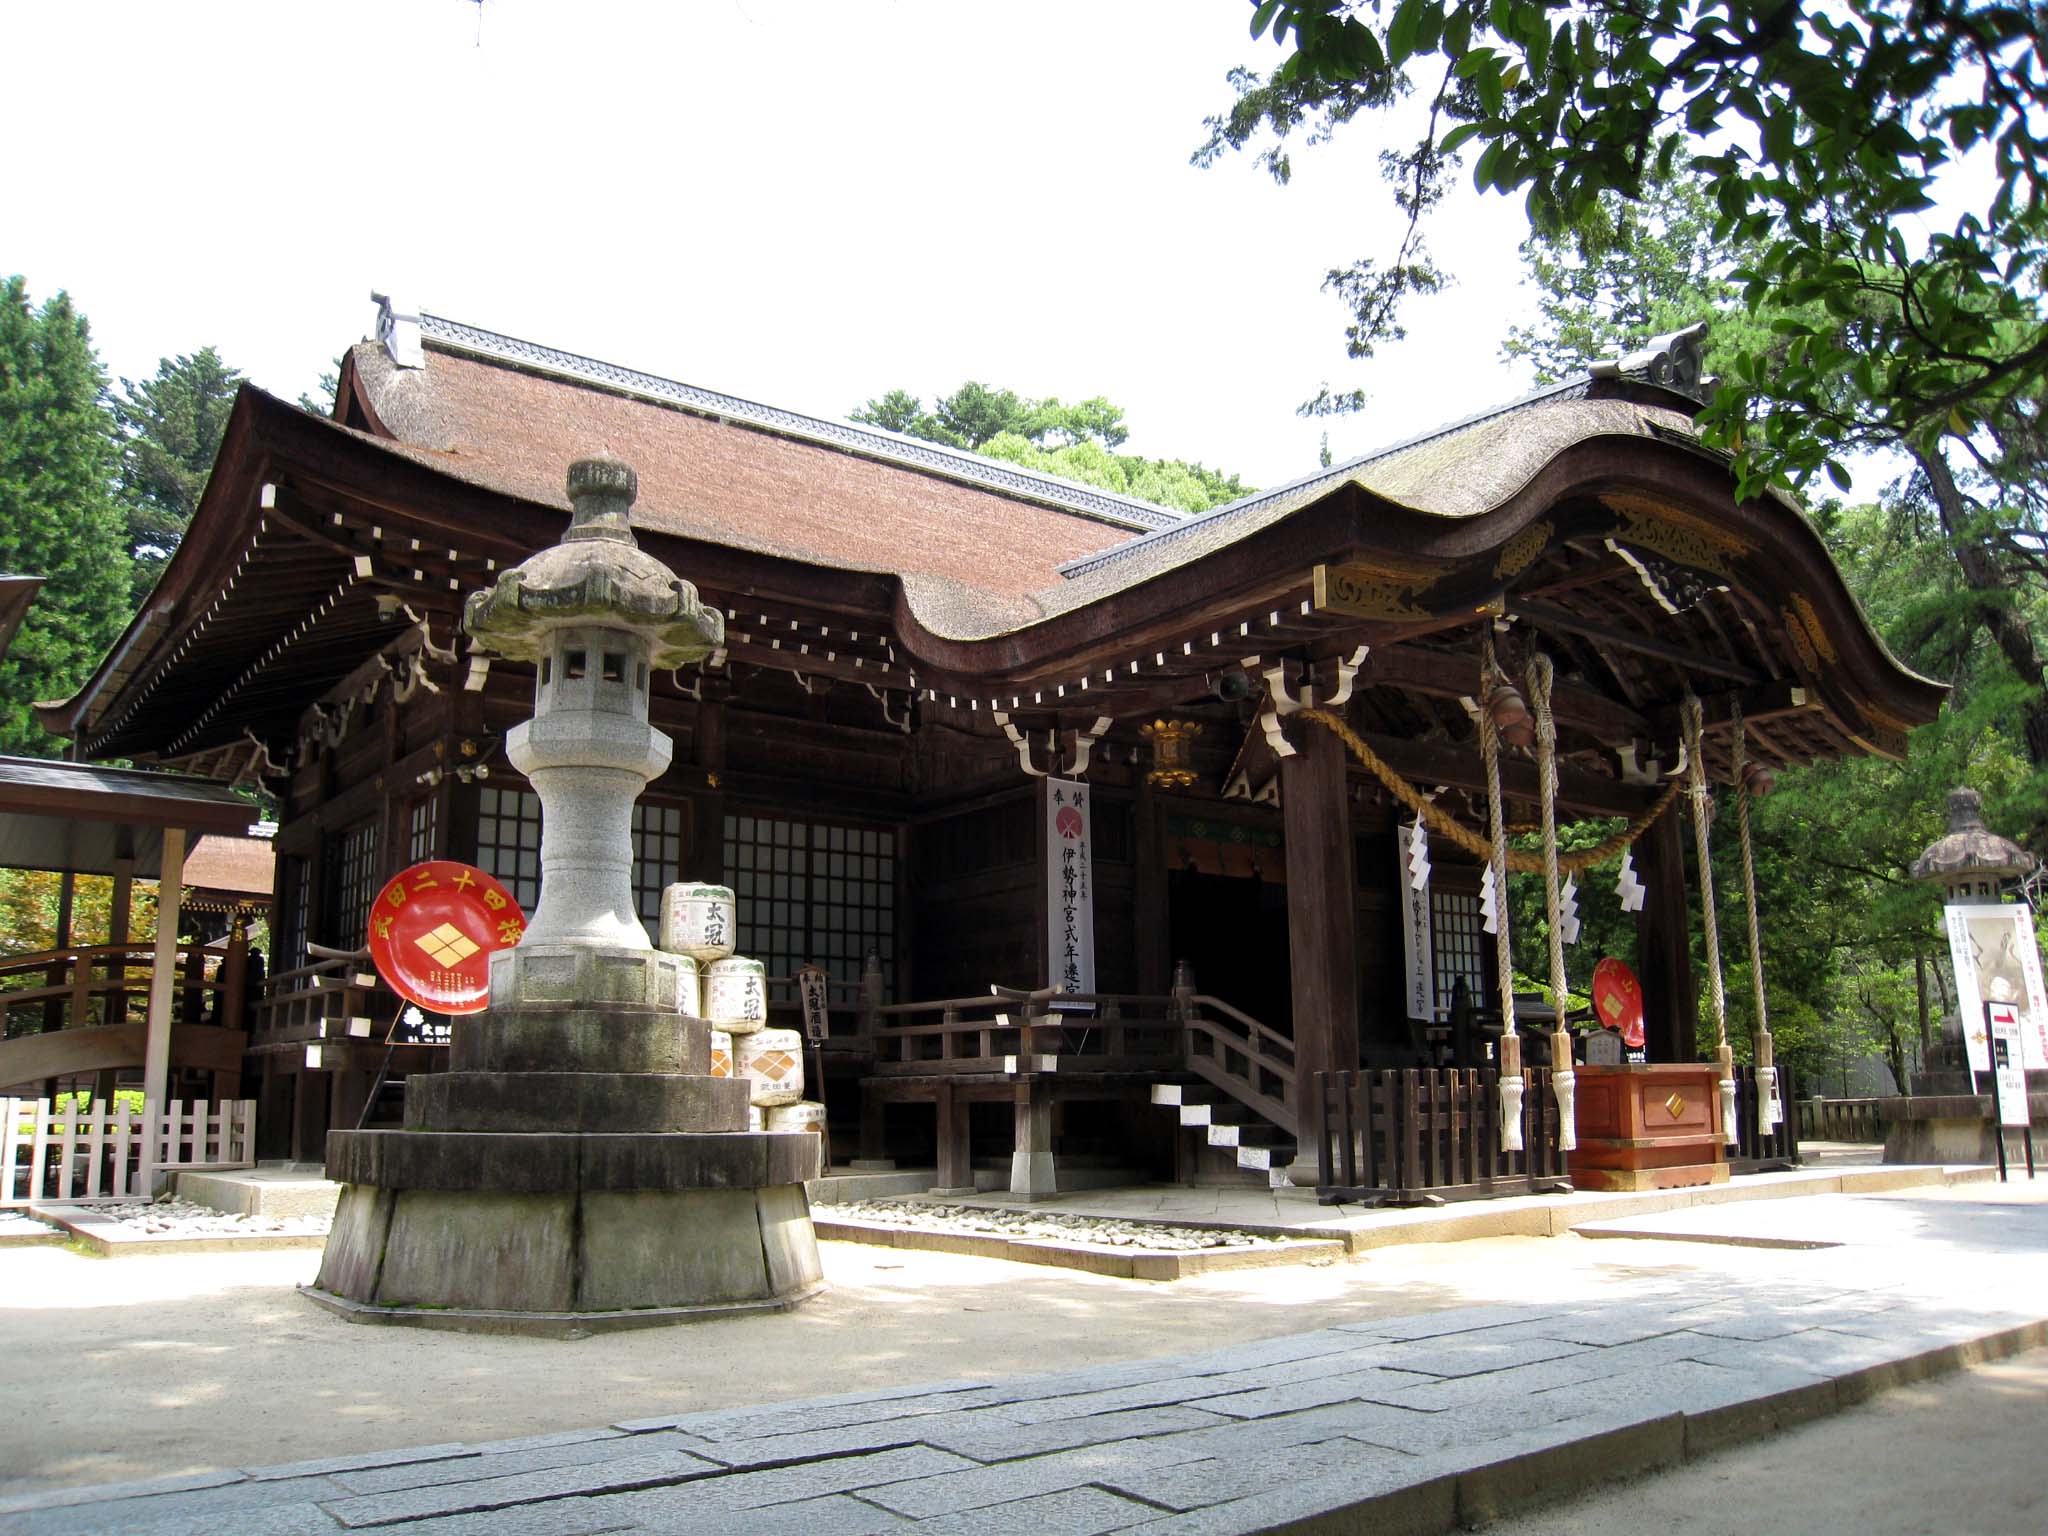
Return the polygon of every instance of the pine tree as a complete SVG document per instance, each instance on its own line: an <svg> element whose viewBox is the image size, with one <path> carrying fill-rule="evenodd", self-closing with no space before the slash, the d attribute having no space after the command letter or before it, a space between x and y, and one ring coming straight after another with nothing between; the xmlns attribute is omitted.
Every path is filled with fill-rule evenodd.
<svg viewBox="0 0 2048 1536"><path fill-rule="evenodd" d="M46 578L4 662L0 662L0 752L52 756L60 746L35 723L31 702L68 696L90 673L129 617L129 570L113 488L118 453L112 420L101 403L106 383L84 319L63 292L32 310L23 278L16 276L0 284L0 570Z"/></svg>
<svg viewBox="0 0 2048 1536"><path fill-rule="evenodd" d="M208 346L191 355L161 360L155 377L138 383L124 379L112 407L123 434L119 496L126 515L135 596L139 602L154 585L198 507L243 377Z"/></svg>

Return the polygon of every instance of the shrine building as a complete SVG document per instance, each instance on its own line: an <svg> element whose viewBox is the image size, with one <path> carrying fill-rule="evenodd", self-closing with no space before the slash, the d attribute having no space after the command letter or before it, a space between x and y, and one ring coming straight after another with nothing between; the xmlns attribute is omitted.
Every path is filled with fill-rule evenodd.
<svg viewBox="0 0 2048 1536"><path fill-rule="evenodd" d="M430 857L478 864L532 910L539 896L539 802L503 753L505 732L532 712L533 669L473 655L458 627L464 598L563 533L569 462L602 451L638 471L637 538L725 615L725 643L702 663L652 678L651 715L676 752L635 810L636 898L651 929L664 886L687 878L734 887L741 952L767 963L776 1024L797 1023L796 972L814 962L832 978L823 1076L833 1162L932 1170L933 1187L1042 1193L1094 1180L1218 1180L1329 1177L1330 1074L1406 1074L1405 1083L1489 1082L1503 1068L1501 970L1481 909L1489 838L1540 827L1546 788L1560 822L1610 819L1642 891L1635 943L1651 1063L1693 1063L1719 1046L1690 950L1691 775L1739 795L1760 770L1858 754L1898 755L1944 694L1887 653L1798 505L1774 493L1739 501L1727 459L1698 441L1698 337L1686 334L1410 441L1191 516L936 444L715 393L382 302L376 336L347 352L331 420L245 385L192 527L137 617L77 695L40 713L82 760L126 760L267 790L279 805L267 977L245 1025L259 1155L319 1162L327 1130L396 1122L396 1083L446 1056L361 961L369 903L389 875ZM1507 999L1533 1072L1563 1065L1551 1011L1538 995ZM1579 904L1613 901L1619 851L1575 877ZM1720 891L1721 948L1740 958L1742 892ZM1468 1190L1511 1170L1488 1152L1482 1168L1432 1182ZM1563 965L1577 991L1596 957L1570 951Z"/></svg>

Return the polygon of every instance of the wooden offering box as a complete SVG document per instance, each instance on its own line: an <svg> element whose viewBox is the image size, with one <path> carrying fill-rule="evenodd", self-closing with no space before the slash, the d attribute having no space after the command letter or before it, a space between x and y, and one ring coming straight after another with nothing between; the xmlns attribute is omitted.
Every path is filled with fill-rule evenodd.
<svg viewBox="0 0 2048 1536"><path fill-rule="evenodd" d="M1570 1177L1576 1188L1627 1191L1684 1187L1726 1181L1728 1174L1720 1126L1716 1067L1706 1064L1577 1066L1576 1114L1577 1149L1569 1154Z"/></svg>

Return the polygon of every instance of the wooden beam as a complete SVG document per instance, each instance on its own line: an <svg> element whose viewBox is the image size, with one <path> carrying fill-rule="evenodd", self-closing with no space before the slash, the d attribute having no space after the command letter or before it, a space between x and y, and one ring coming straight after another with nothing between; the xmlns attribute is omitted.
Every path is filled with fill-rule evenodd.
<svg viewBox="0 0 2048 1536"><path fill-rule="evenodd" d="M1366 744L1392 768L1412 783L1426 786L1443 785L1483 794L1485 781L1477 746L1419 741L1362 732ZM1635 816L1647 808L1655 793L1623 783L1563 760L1558 765L1557 797L1560 808L1583 814L1603 816ZM1535 764L1505 754L1499 768L1503 793L1507 798L1534 801L1539 794ZM1330 734L1313 725L1296 728L1307 739Z"/></svg>
<svg viewBox="0 0 2048 1536"><path fill-rule="evenodd" d="M1385 685L1442 698L1476 698L1479 691L1478 658L1424 647L1398 645L1370 652L1357 677L1360 685ZM1586 687L1560 682L1553 687L1553 707L1562 728L1579 730L1606 745L1622 745L1650 735L1650 722L1632 708Z"/></svg>
<svg viewBox="0 0 2048 1536"><path fill-rule="evenodd" d="M1693 648L1664 642L1636 633L1582 618L1562 608L1547 604L1522 601L1514 605L1515 614L1533 624L1581 636L1668 661L1687 671L1728 678L1745 685L1756 685L1762 681L1761 675L1751 669L1706 656Z"/></svg>
<svg viewBox="0 0 2048 1536"><path fill-rule="evenodd" d="M1726 729L1731 723L1738 704L1746 723L1754 724L1820 710L1820 702L1811 690L1784 680L1748 688L1732 689L1701 696L1703 730L1712 731ZM1676 740L1682 729L1680 706L1668 704L1653 711L1650 718L1657 740Z"/></svg>

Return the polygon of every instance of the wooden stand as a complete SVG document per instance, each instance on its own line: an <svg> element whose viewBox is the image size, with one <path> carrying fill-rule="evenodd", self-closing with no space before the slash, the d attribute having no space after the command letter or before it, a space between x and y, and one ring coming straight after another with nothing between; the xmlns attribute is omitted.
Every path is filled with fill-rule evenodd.
<svg viewBox="0 0 2048 1536"><path fill-rule="evenodd" d="M1716 1068L1710 1064L1578 1066L1576 1106L1577 1149L1570 1154L1571 1176L1577 1188L1618 1191L1678 1188L1726 1181L1729 1176L1721 1134Z"/></svg>

